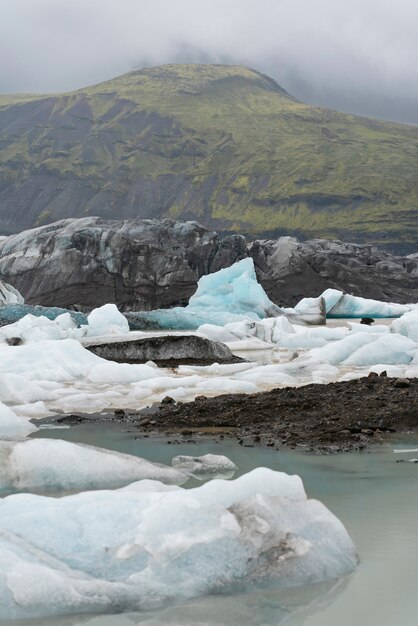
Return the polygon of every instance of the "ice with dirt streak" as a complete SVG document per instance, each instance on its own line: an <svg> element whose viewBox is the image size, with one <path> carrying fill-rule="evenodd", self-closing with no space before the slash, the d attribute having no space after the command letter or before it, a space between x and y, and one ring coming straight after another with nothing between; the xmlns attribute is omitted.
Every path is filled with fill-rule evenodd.
<svg viewBox="0 0 418 626"><path fill-rule="evenodd" d="M29 618L72 613L148 609L171 602L267 581L285 587L301 585L338 578L352 571L357 565L356 550L342 523L321 503L307 498L299 477L259 468L232 481L213 480L198 488L186 490L152 481L139 481L119 490L88 492L57 498L24 494L13 495L0 501L0 618Z"/></svg>
<svg viewBox="0 0 418 626"><path fill-rule="evenodd" d="M330 288L324 291L321 296L325 302L326 312L327 317L340 318L360 318L364 317L383 318L399 317L418 305L408 304L389 303L351 295L335 289ZM296 308L303 305L303 299Z"/></svg>

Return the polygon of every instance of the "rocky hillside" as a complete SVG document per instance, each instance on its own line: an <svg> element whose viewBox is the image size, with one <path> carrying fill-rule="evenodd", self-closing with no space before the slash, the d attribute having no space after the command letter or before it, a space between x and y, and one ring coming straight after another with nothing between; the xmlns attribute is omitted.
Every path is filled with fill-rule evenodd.
<svg viewBox="0 0 418 626"><path fill-rule="evenodd" d="M214 65L170 65L133 72L98 85L70 93L49 95L0 96L0 236L68 217L99 215L107 219L169 217L177 219L196 219L212 228L254 234L292 234L302 237L320 237L397 244L399 249L412 250L418 239L418 128L352 116L299 103L271 79L245 67Z"/></svg>
<svg viewBox="0 0 418 626"><path fill-rule="evenodd" d="M11 236L0 242L0 277L18 289L29 303L86 310L114 301L123 310L147 310L185 304L196 289L197 280L204 274L214 272L248 256L253 258L259 280L272 300L280 305L293 305L303 297L320 295L329 286L358 295L387 301L418 302L418 256L396 257L374 247L343 243L338 241L313 240L302 243L291 237L249 242L242 235L233 235L220 239L218 235L195 222L155 220L110 221L95 216L75 220L69 219Z"/></svg>

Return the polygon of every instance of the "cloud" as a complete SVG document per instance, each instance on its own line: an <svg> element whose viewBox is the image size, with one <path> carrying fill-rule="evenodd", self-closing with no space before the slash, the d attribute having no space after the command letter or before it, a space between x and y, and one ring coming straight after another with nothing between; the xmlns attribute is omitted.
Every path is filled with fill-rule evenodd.
<svg viewBox="0 0 418 626"><path fill-rule="evenodd" d="M139 67L175 62L221 62L245 64L271 75L291 93L303 100L348 111L418 123L418 38L416 32L418 4L412 0L309 0L2 0L0 10L0 91L4 93L20 91L47 92L69 90L104 80Z"/></svg>

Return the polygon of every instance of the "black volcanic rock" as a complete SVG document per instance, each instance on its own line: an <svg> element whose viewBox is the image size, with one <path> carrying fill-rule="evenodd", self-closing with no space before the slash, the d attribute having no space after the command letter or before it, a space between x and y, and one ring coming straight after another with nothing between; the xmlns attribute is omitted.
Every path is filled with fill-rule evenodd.
<svg viewBox="0 0 418 626"><path fill-rule="evenodd" d="M403 303L418 301L418 255L397 257L370 245L347 244L339 241L311 240L302 243L291 237L249 242L242 235L232 235L222 238L215 232L195 222L185 222L169 220L106 220L97 216L78 219L69 219L11 236L0 241L0 277L20 291L28 303L88 310L109 302L115 302L121 310L149 310L186 304L196 288L197 281L202 275L214 272L248 256L253 257L258 278L271 299L277 304L291 306L304 297L315 297L330 287L360 296Z"/></svg>

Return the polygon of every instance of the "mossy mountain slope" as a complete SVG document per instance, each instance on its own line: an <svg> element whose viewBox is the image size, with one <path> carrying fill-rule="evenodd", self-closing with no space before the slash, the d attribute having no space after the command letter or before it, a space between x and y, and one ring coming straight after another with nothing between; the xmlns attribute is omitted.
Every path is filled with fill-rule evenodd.
<svg viewBox="0 0 418 626"><path fill-rule="evenodd" d="M305 237L323 237L397 244L406 248L414 246L418 240L418 127L382 122L299 103L269 77L243 67L216 65L170 65L133 72L95 86L62 95L0 96L0 232L5 234L70 216L99 215L107 218L164 217L194 219L214 228L249 233L290 233Z"/></svg>

